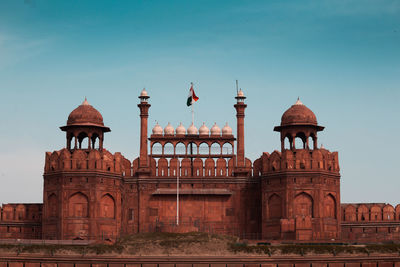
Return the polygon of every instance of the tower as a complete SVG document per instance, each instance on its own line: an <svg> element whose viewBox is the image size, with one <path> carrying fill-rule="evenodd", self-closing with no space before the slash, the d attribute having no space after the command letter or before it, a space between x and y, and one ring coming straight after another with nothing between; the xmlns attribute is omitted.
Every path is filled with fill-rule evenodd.
<svg viewBox="0 0 400 267"><path fill-rule="evenodd" d="M140 112L140 148L139 161L137 173L140 176L148 176L150 173L150 164L148 156L148 145L147 140L148 136L148 111L151 105L147 102L150 97L145 89L143 89L139 97L140 101L138 105Z"/></svg>
<svg viewBox="0 0 400 267"><path fill-rule="evenodd" d="M126 172L130 171L130 162L124 159L120 153L112 154L103 148L104 133L110 132L110 128L104 126L102 115L85 99L83 103L71 112L68 118L66 126L60 127L66 134L66 148L46 154L44 177L43 212L43 239L94 239L113 240L119 235L121 220L121 190L122 180Z"/></svg>
<svg viewBox="0 0 400 267"><path fill-rule="evenodd" d="M234 106L236 110L237 124L237 145L236 162L234 174L237 176L247 175L249 171L246 167L245 149L244 140L244 126L245 110L247 106L244 102L246 98L241 88L235 98L237 102Z"/></svg>
<svg viewBox="0 0 400 267"><path fill-rule="evenodd" d="M331 152L323 148L317 148L317 133L325 128L318 125L315 114L298 99L282 116L280 126L276 126L274 130L280 133L281 151L275 151L270 155L265 152L261 158L262 166L261 184L262 196L262 238L290 240L328 240L340 238L340 178L337 152ZM310 139L313 143L313 147L310 146ZM285 142L289 145L286 148Z"/></svg>

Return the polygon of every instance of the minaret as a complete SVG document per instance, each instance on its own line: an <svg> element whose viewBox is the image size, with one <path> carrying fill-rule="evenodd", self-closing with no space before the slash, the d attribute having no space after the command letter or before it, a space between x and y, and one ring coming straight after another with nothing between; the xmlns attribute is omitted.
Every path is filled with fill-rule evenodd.
<svg viewBox="0 0 400 267"><path fill-rule="evenodd" d="M148 131L148 111L151 105L146 100L150 98L147 93L147 92L144 88L141 92L140 96L138 97L140 100L140 104L138 104L140 111L141 124L140 125L140 146L139 165L139 169L149 167L148 156L148 148L147 141L148 135L147 137Z"/></svg>
<svg viewBox="0 0 400 267"><path fill-rule="evenodd" d="M239 168L244 168L245 166L245 157L244 136L244 124L245 110L247 106L244 102L246 98L243 93L242 89L240 89L235 98L237 102L234 106L237 112L236 114L237 120L237 158L236 167Z"/></svg>

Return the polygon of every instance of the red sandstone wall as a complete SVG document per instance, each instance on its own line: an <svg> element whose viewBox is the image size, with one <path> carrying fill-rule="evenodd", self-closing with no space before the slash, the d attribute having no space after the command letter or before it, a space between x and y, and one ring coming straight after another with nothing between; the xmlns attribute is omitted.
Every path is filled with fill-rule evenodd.
<svg viewBox="0 0 400 267"><path fill-rule="evenodd" d="M295 151L285 150L281 153L276 151L271 154L265 153L254 164L254 174L261 176L262 198L262 236L266 239L289 240L298 240L302 241L311 240L339 240L341 232L340 227L341 216L340 207L340 179L337 153L322 149L314 150L300 149Z"/></svg>
<svg viewBox="0 0 400 267"><path fill-rule="evenodd" d="M41 220L42 218L42 204L30 204L19 203L15 204L3 204L0 210L1 211L0 226L0 238L19 239L36 239L41 238L42 230Z"/></svg>
<svg viewBox="0 0 400 267"><path fill-rule="evenodd" d="M344 241L365 242L396 241L400 241L400 205L397 205L395 209L391 204L380 203L356 203L352 204L342 204L341 208L342 214L342 237Z"/></svg>

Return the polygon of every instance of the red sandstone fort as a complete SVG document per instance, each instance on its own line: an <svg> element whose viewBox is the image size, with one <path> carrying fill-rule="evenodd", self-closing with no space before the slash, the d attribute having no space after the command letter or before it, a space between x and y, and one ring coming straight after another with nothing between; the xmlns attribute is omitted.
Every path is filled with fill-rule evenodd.
<svg viewBox="0 0 400 267"><path fill-rule="evenodd" d="M340 203L340 175L338 152L332 152L317 145L317 135L325 127L318 125L315 114L298 100L282 116L280 125L274 128L280 135L281 148L270 154L266 152L253 162L245 157L244 126L246 104L244 93L240 90L236 97L237 132L235 137L230 126L225 125L222 129L215 124L209 129L204 123L198 130L192 123L187 130L181 123L175 130L169 123L163 130L157 123L148 137L148 114L150 106L148 93L144 89L140 95L140 156L132 161L125 158L119 153L112 154L103 147L104 134L111 130L104 125L102 115L86 101L70 113L66 125L60 128L66 132L66 148L45 154L43 204L4 204L1 209L0 238L113 240L126 234L142 232L176 232L199 231L227 234L263 240L340 241L374 242L400 239L400 207L382 203ZM176 222L178 189L179 193L179 226ZM180 185L177 189L177 177Z"/></svg>

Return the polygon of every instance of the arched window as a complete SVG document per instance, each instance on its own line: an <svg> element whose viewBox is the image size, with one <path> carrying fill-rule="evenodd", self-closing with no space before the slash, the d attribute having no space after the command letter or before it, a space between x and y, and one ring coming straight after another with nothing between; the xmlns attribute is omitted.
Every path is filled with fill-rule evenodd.
<svg viewBox="0 0 400 267"><path fill-rule="evenodd" d="M186 153L186 148L184 144L182 143L178 143L175 148L175 154L180 155L185 155Z"/></svg>
<svg viewBox="0 0 400 267"><path fill-rule="evenodd" d="M154 155L158 155L162 154L162 146L161 144L157 142L158 143L154 143L152 146L151 154L152 153Z"/></svg>
<svg viewBox="0 0 400 267"><path fill-rule="evenodd" d="M189 143L187 149L187 154L190 155L197 155L198 153L198 149L196 144L194 143Z"/></svg>
<svg viewBox="0 0 400 267"><path fill-rule="evenodd" d="M226 144L223 144L222 150L222 154L227 155L229 155L233 153L233 148L232 144L228 143L224 143Z"/></svg>
<svg viewBox="0 0 400 267"><path fill-rule="evenodd" d="M295 141L295 148L298 149L304 149L306 145L306 138L304 133L302 132L300 132L296 134Z"/></svg>
<svg viewBox="0 0 400 267"><path fill-rule="evenodd" d="M164 154L166 155L170 155L174 154L174 145L173 147L172 143L166 143L164 146Z"/></svg>
<svg viewBox="0 0 400 267"><path fill-rule="evenodd" d="M78 143L79 149L85 149L89 147L89 143L88 145L89 139L87 133L83 132L81 132L80 134L79 132L78 139Z"/></svg>
<svg viewBox="0 0 400 267"><path fill-rule="evenodd" d="M221 148L220 144L216 143L213 143L210 148L210 154L215 155L220 155L221 153Z"/></svg>
<svg viewBox="0 0 400 267"><path fill-rule="evenodd" d="M292 147L292 138L288 133L283 140L284 144L284 149L291 149Z"/></svg>
<svg viewBox="0 0 400 267"><path fill-rule="evenodd" d="M208 155L210 152L209 145L206 143L201 143L199 147L199 154L206 155Z"/></svg>
<svg viewBox="0 0 400 267"><path fill-rule="evenodd" d="M95 132L92 136L91 140L92 142L92 148L97 149L99 149L99 143L100 145L99 139L99 135L96 133Z"/></svg>

